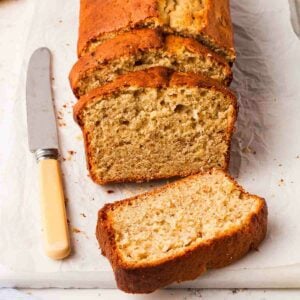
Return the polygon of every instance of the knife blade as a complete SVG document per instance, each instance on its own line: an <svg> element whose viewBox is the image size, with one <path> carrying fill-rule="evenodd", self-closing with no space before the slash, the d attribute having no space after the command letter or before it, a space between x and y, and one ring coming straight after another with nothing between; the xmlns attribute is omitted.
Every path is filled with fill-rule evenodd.
<svg viewBox="0 0 300 300"><path fill-rule="evenodd" d="M27 113L28 137L30 151L34 152L40 149L58 149L58 141L55 115L53 106L51 86L51 54L48 48L40 48L33 53L30 59L28 68L27 85L26 91Z"/></svg>
<svg viewBox="0 0 300 300"><path fill-rule="evenodd" d="M292 25L292 27L296 35L300 38L300 0L289 0L290 14L291 21Z"/></svg>
<svg viewBox="0 0 300 300"><path fill-rule="evenodd" d="M43 225L44 245L46 254L53 259L62 259L69 255L71 248L66 214L65 201L63 190L61 174L58 159L58 140L55 113L52 99L51 82L51 54L49 49L45 48L38 48L32 55L29 62L27 75L26 94L28 141L30 151L35 153L36 159L38 163L40 188L41 209Z"/></svg>

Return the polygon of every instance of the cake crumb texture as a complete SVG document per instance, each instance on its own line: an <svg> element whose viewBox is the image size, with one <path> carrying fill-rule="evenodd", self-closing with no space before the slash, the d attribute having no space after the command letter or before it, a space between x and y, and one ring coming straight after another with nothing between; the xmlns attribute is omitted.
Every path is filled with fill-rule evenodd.
<svg viewBox="0 0 300 300"><path fill-rule="evenodd" d="M207 269L223 267L233 262L247 253L250 249L256 249L265 236L267 228L267 207L264 199L247 193L230 177L220 170L213 170L207 173L191 176L148 193L114 203L105 205L99 212L98 222L96 234L103 253L110 261L114 269L118 286L125 291L133 293L141 293L150 292L173 282L194 279Z"/></svg>

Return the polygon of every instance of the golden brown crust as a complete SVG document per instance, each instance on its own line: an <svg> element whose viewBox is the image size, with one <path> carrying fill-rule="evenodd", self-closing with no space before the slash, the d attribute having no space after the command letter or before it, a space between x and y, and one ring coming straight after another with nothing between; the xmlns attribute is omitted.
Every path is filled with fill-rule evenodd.
<svg viewBox="0 0 300 300"><path fill-rule="evenodd" d="M232 62L235 58L233 35L229 6L229 0L224 0L220 1L210 0L206 0L207 9L205 12L205 16L194 14L192 18L199 18L203 23L194 34L189 33L185 30L181 31L172 29L163 19L159 11L159 0L130 0L126 1L120 0L81 0L80 15L80 22L78 46L78 56L80 57L85 53L90 51L91 43L98 40L104 40L113 37L118 34L134 29L146 27L159 28L168 33L173 33L198 39L201 41L208 40L224 52L226 52L227 59ZM181 23L186 23L192 21L183 19Z"/></svg>
<svg viewBox="0 0 300 300"><path fill-rule="evenodd" d="M78 87L78 83L88 72L92 73L100 64L104 65L118 58L132 56L140 52L146 51L150 49L153 50L162 48L164 44L162 37L157 31L149 29L142 29L140 30L135 30L121 34L113 39L106 41L97 47L94 52L88 53L80 58L73 67L70 73L69 78L71 86L76 96L78 96L77 87Z"/></svg>
<svg viewBox="0 0 300 300"><path fill-rule="evenodd" d="M234 114L228 125L227 140L229 146L225 158L224 170L227 170L230 158L230 143L234 128L234 126L237 116L237 103L236 98L232 91L213 80L200 75L184 73L173 72L169 69L161 67L156 67L145 70L128 73L119 77L113 82L93 90L82 97L80 99L73 108L73 113L75 121L80 125L83 133L86 155L87 165L91 178L94 182L102 185L111 183L130 182L140 182L175 177L184 177L195 174L197 171L181 172L177 172L173 174L169 174L167 177L163 175L156 175L152 177L147 177L139 176L124 178L116 177L109 180L105 180L96 176L93 171L93 166L90 158L94 155L90 152L88 132L82 123L80 115L85 106L92 101L102 101L101 97L117 93L124 88L131 86L161 88L171 86L180 86L199 87L215 89L229 96L234 108Z"/></svg>
<svg viewBox="0 0 300 300"><path fill-rule="evenodd" d="M109 260L114 271L118 287L126 292L133 293L150 293L173 282L178 282L194 279L206 271L206 269L217 268L223 267L239 259L252 249L257 249L259 244L265 237L267 229L267 206L264 199L256 196L260 204L256 212L250 215L244 226L210 240L200 245L188 249L185 253L150 264L138 265L126 265L119 255L116 245L114 235L114 230L108 216L108 212L118 206L126 205L142 196L140 195L135 197L110 204L106 204L98 213L98 219L96 231L96 235L102 252ZM186 178L181 180L167 185L147 193L148 197L154 195L174 186L182 184L191 178ZM249 195L230 176L225 173L226 176L244 193ZM213 170L206 173L219 172L224 172L220 170ZM200 174L193 176L202 176Z"/></svg>
<svg viewBox="0 0 300 300"><path fill-rule="evenodd" d="M93 40L97 39L98 37L112 32L127 31L131 28L137 27L148 18L154 17L158 17L157 4L155 0L131 0L127 1L119 0L80 0L80 21L78 45L78 56L81 56L85 52L88 47L88 44Z"/></svg>
<svg viewBox="0 0 300 300"><path fill-rule="evenodd" d="M190 38L186 38L174 35L167 35L165 40L166 42L166 49L170 52L176 52L177 48L184 47L191 52L197 54L201 54L204 56L208 55L210 56L219 63L224 65L225 68L225 66L229 66L226 60L226 59L212 51L207 47L198 42L194 39Z"/></svg>
<svg viewBox="0 0 300 300"><path fill-rule="evenodd" d="M231 53L232 57L231 61L235 60L235 54L233 34L233 30L230 13L230 5L229 0L215 1L217 0L208 0L207 3L208 7L205 27L203 29L203 33L207 36L212 37L214 41L217 45L221 45L221 47L226 49Z"/></svg>
<svg viewBox="0 0 300 300"><path fill-rule="evenodd" d="M70 84L75 95L78 97L80 96L78 91L80 81L82 80L91 74L101 66L108 64L117 59L133 57L140 53L152 52L156 50L163 50L167 56L174 56L175 58L179 49L185 49L199 57L205 57L210 56L210 59L223 67L226 74L224 84L230 84L232 77L232 72L226 60L222 57L213 52L195 40L190 38L184 38L177 36L169 35L164 38L162 34L156 30L150 29L141 29L121 34L110 40L105 41L95 49L92 53L88 53L80 58L73 67L69 76Z"/></svg>

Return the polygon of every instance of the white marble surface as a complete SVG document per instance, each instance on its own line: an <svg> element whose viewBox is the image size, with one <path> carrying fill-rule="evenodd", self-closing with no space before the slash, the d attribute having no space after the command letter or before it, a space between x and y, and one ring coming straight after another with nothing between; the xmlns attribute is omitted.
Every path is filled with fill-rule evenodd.
<svg viewBox="0 0 300 300"><path fill-rule="evenodd" d="M5 106L5 111L0 109L0 125L4 118L10 118L11 113L14 103L15 89L18 83L23 51L31 21L31 17L33 8L32 1L28 0L0 0L0 33L1 37L0 42L0 91L1 101L5 101L10 104ZM117 290L100 289L94 290L70 290L47 289L43 290L24 290L22 291L36 299L120 299L218 299L300 299L300 290L198 290L194 289L182 290L162 290L150 295L136 295L138 296L127 295ZM5 299L23 299L19 295L13 294L9 297L5 297L3 291L0 294L0 300ZM9 135L4 128L1 133L1 137L9 144ZM5 159L4 155L0 150L0 160Z"/></svg>

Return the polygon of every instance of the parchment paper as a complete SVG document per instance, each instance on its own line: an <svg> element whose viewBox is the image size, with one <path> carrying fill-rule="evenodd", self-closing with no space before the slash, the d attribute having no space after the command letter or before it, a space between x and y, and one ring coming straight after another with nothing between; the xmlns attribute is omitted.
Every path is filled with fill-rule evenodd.
<svg viewBox="0 0 300 300"><path fill-rule="evenodd" d="M72 118L72 106L76 101L69 87L68 74L72 65L76 60L76 48L78 21L79 0L52 1L37 1L24 60L19 88L11 118L5 126L9 128L10 142L0 147L5 150L5 160L1 161L0 184L0 285L41 286L109 287L114 286L113 275L108 262L101 254L94 235L98 209L108 202L128 197L152 188L162 182L136 185L124 184L101 187L94 184L87 175L81 131ZM232 146L231 172L246 189L266 198L269 209L269 231L266 239L257 252L252 252L237 263L218 271L211 271L203 277L183 286L229 287L300 286L300 59L300 43L293 31L290 23L288 2L284 0L231 0L231 8L235 34L235 41L238 57L234 67L234 80L232 86L239 98L239 116ZM28 60L34 49L43 46L49 47L53 53L53 86L58 123L63 175L72 237L73 251L71 257L63 261L52 261L44 255L42 246L36 162L27 145L25 98L25 74Z"/></svg>

